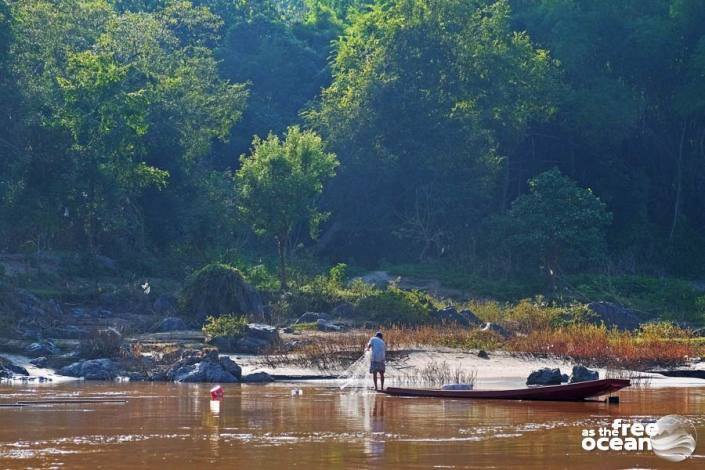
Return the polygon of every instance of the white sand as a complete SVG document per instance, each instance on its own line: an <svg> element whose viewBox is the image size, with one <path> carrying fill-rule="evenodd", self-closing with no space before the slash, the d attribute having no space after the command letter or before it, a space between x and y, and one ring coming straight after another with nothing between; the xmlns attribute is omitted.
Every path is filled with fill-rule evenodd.
<svg viewBox="0 0 705 470"><path fill-rule="evenodd" d="M524 387L526 379L531 371L544 367L559 368L561 372L570 375L574 363L562 360L521 357L503 352L494 352L489 354L489 359L480 358L474 353L461 352L449 349L405 350L398 359L388 360L388 374L418 369L432 361L439 363L446 362L451 369L459 368L466 372L474 371L476 375L475 388L492 389ZM231 355L232 359L242 366L245 374L257 371L263 371L271 374L292 375L341 375L344 370L330 371L322 371L318 369L292 366L280 367L271 367L263 364L261 356ZM648 377L643 383L646 387L668 387L705 386L705 380L694 378L680 378L666 377L656 374L634 372L625 374L625 377L635 376ZM597 368L601 378L605 378L607 370ZM705 368L705 364L695 364L699 367Z"/></svg>

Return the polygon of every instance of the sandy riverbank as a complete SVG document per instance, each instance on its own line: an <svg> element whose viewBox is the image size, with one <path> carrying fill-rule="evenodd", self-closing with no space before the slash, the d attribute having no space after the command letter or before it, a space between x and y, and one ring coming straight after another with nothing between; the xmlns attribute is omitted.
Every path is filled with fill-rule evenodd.
<svg viewBox="0 0 705 470"><path fill-rule="evenodd" d="M543 367L557 368L569 375L575 363L565 360L522 357L499 351L489 354L489 359L480 358L477 354L444 348L430 348L400 351L395 353L394 358L388 361L388 375L403 373L415 368L420 369L433 360L437 363L446 362L451 369L459 368L466 372L474 371L476 375L475 388L497 389L510 387L517 388L525 386L525 381L530 372ZM341 375L345 373L344 369L322 371L316 368L299 367L292 365L273 367L267 364L262 356L233 355L229 356L243 367L243 373L262 371L272 374L287 375L315 375L320 374ZM623 374L625 378L638 377L634 382L647 387L705 387L705 379L665 377L661 375L631 371L610 371L598 368L600 379L615 373ZM693 364L693 368L705 369L705 363Z"/></svg>

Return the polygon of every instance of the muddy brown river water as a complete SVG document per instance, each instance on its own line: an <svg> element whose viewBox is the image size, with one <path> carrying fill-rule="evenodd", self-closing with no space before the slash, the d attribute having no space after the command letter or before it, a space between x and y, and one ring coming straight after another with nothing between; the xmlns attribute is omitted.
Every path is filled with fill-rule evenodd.
<svg viewBox="0 0 705 470"><path fill-rule="evenodd" d="M39 398L127 398L126 404L81 404L0 408L0 468L14 469L25 468L108 468L131 469L235 468L252 469L294 468L318 469L353 468L553 468L589 469L632 468L705 468L705 388L634 389L620 393L621 404L478 401L390 397L363 391L342 391L330 384L227 385L221 413L215 414L209 408L208 384L88 383L76 382L46 386L0 385L0 403ZM670 414L685 416L695 424L701 440L692 459L672 464L649 452L584 451L581 446L581 430L610 425L614 418L648 420ZM304 394L292 397L292 388L301 388Z"/></svg>

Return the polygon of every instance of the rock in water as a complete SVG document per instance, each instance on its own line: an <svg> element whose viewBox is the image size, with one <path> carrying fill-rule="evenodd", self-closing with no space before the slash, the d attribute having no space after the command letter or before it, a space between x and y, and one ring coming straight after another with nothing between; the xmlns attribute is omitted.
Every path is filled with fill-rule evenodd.
<svg viewBox="0 0 705 470"><path fill-rule="evenodd" d="M598 371L592 370L582 365L577 365L573 367L569 382L572 383L588 381L595 380L599 380L599 375Z"/></svg>
<svg viewBox="0 0 705 470"><path fill-rule="evenodd" d="M35 366L40 368L44 368L47 367L48 363L48 359L46 357L42 356L34 359L30 361L31 364Z"/></svg>
<svg viewBox="0 0 705 470"><path fill-rule="evenodd" d="M118 374L114 363L109 359L95 359L91 360L85 360L74 363L59 370L59 374L61 375L73 377L81 377L87 380L112 380L116 378Z"/></svg>
<svg viewBox="0 0 705 470"><path fill-rule="evenodd" d="M616 303L600 301L601 302L592 302L586 306L593 313L593 323L603 323L606 327L611 328L615 327L621 330L634 330L638 328L641 322L640 318L636 315L635 311L624 307Z"/></svg>
<svg viewBox="0 0 705 470"><path fill-rule="evenodd" d="M483 350L480 350L477 355L480 358L485 359L489 359L489 356L487 352Z"/></svg>
<svg viewBox="0 0 705 470"><path fill-rule="evenodd" d="M526 384L529 385L557 385L561 384L562 380L562 375L559 368L543 368L531 372L527 379Z"/></svg>
<svg viewBox="0 0 705 470"><path fill-rule="evenodd" d="M264 372L255 372L242 377L242 381L248 383L264 383L273 382L274 380L270 375Z"/></svg>
<svg viewBox="0 0 705 470"><path fill-rule="evenodd" d="M175 381L187 383L194 382L206 382L211 383L215 382L228 383L238 382L237 378L227 371L218 363L207 361L203 361L193 365L184 367L182 370L178 371L175 377Z"/></svg>
<svg viewBox="0 0 705 470"><path fill-rule="evenodd" d="M233 375L237 380L241 379L242 375L241 367L234 362L230 357L226 356L220 356L219 361L222 368L227 372Z"/></svg>
<svg viewBox="0 0 705 470"><path fill-rule="evenodd" d="M13 378L16 374L24 377L29 376L28 372L25 368L18 366L14 364L10 361L0 357L0 378L4 378L9 379Z"/></svg>
<svg viewBox="0 0 705 470"><path fill-rule="evenodd" d="M166 374L166 379L178 382L210 382L232 383L238 382L241 376L241 368L227 356L219 356L216 350L209 351L205 354L199 351L188 350L183 352L182 358L169 369Z"/></svg>

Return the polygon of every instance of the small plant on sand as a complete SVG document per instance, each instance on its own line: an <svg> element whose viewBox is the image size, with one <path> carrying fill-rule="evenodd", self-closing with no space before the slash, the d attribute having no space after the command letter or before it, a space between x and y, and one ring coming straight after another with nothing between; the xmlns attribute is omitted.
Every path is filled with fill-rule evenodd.
<svg viewBox="0 0 705 470"><path fill-rule="evenodd" d="M207 337L215 338L216 337L238 337L243 335L247 332L248 324L246 317L242 316L238 316L231 314L216 317L208 316L202 330Z"/></svg>

